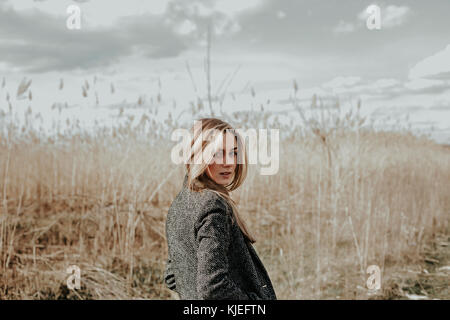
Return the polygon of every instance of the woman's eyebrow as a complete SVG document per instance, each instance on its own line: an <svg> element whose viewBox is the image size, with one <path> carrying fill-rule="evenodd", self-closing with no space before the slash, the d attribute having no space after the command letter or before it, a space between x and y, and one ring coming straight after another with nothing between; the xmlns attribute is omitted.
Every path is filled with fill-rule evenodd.
<svg viewBox="0 0 450 320"><path fill-rule="evenodd" d="M234 150L239 148L237 146L232 149L229 150ZM223 149L218 149L218 151L225 151L225 149L221 148Z"/></svg>

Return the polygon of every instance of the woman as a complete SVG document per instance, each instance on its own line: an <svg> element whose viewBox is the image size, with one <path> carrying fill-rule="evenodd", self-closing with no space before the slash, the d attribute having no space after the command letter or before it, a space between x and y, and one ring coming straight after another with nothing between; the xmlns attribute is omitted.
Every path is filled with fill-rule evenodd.
<svg viewBox="0 0 450 320"><path fill-rule="evenodd" d="M255 241L239 216L235 203L229 194L243 183L247 172L247 154L241 138L228 123L214 118L205 118L200 120L201 130L192 129L191 151L186 166L187 170L182 189L176 197L169 210L166 222L166 235L168 247L168 256L164 277L167 287L178 293L181 299L242 299L261 300L276 299L276 295L267 272L252 245ZM201 156L202 161L193 161Z"/></svg>

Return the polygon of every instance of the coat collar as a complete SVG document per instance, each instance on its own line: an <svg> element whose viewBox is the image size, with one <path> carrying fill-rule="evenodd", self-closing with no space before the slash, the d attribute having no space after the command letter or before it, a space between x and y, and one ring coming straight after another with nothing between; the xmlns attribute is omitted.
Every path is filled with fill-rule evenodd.
<svg viewBox="0 0 450 320"><path fill-rule="evenodd" d="M185 174L185 176L183 182L183 188L187 188L188 182L188 174ZM193 185L194 183L197 187L202 185L197 179L193 181Z"/></svg>

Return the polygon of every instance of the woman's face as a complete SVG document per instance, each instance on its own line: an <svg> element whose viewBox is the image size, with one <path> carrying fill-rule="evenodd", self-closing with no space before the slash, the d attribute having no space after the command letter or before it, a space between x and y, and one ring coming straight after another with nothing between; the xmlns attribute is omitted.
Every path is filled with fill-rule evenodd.
<svg viewBox="0 0 450 320"><path fill-rule="evenodd" d="M238 150L235 136L231 132L227 132L223 136L223 143L215 153L213 158L208 166L206 170L208 177L220 185L227 185L231 183L233 179L235 173L237 158L237 152Z"/></svg>

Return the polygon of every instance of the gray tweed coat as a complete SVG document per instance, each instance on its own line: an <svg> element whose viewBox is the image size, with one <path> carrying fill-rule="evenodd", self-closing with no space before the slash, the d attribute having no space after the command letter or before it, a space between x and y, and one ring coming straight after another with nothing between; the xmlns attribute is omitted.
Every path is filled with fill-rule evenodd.
<svg viewBox="0 0 450 320"><path fill-rule="evenodd" d="M166 235L168 247L168 257L165 268L164 281L168 288L178 293L180 298L197 300L201 299L216 300L228 299L239 300L273 300L277 298L268 274L251 243L243 235L238 225L231 221L231 206L223 199L215 193L209 190L204 190L200 192L191 191L187 186L187 176L185 176L182 189L176 197L169 210L166 222Z"/></svg>

